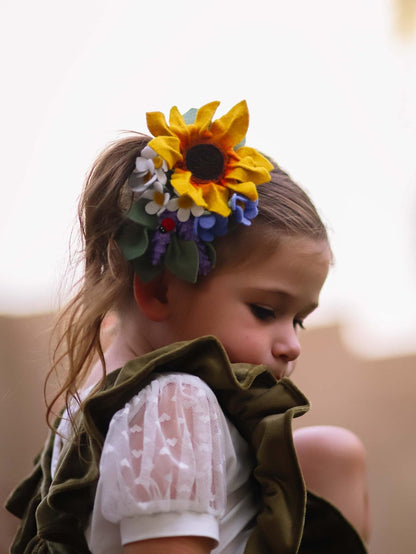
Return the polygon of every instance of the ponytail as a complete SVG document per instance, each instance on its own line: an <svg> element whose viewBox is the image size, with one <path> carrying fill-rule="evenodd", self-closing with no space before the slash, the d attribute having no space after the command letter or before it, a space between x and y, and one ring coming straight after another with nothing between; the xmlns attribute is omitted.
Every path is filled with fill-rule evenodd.
<svg viewBox="0 0 416 554"><path fill-rule="evenodd" d="M54 329L56 344L53 354L52 366L47 376L45 384L45 398L47 387L53 375L60 374L60 368L64 368L64 377L51 400L47 400L47 421L49 426L55 406L59 399L63 398L67 407L71 398L79 399L77 392L79 388L85 381L92 363L99 358L102 362L104 379L105 369L101 332L102 322L109 312L115 309L131 288L132 270L115 243L116 235L122 223L124 215L132 201L132 192L124 185L134 168L136 158L150 139L144 135L136 134L110 145L97 159L87 177L79 205L78 215L81 234L81 254L84 265L81 279L78 284L78 292L61 313Z"/></svg>

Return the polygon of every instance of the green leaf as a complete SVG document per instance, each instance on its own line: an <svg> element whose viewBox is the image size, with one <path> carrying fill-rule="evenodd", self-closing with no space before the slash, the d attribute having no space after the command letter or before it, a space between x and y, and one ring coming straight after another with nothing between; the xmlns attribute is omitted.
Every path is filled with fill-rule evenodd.
<svg viewBox="0 0 416 554"><path fill-rule="evenodd" d="M194 108L192 108L187 111L187 112L183 114L184 122L185 120L186 125L190 125L194 123L196 118L196 115L198 110Z"/></svg>
<svg viewBox="0 0 416 554"><path fill-rule="evenodd" d="M150 257L146 255L132 261L132 265L135 272L141 281L146 284L155 278L159 275L161 271L161 267L152 265Z"/></svg>
<svg viewBox="0 0 416 554"><path fill-rule="evenodd" d="M195 283L198 277L199 261L199 256L198 249L194 241L189 241L178 239L176 235L172 234L171 240L167 248L165 256L165 264L166 268L180 278L188 282Z"/></svg>
<svg viewBox="0 0 416 554"><path fill-rule="evenodd" d="M133 203L130 209L127 214L127 218L148 228L152 229L156 229L158 226L158 216L149 214L145 211L145 207L148 201L145 199L139 199L137 202Z"/></svg>
<svg viewBox="0 0 416 554"><path fill-rule="evenodd" d="M119 237L117 241L124 255L127 260L132 260L141 256L145 253L149 245L148 230L141 226L133 224L125 224L122 229Z"/></svg>

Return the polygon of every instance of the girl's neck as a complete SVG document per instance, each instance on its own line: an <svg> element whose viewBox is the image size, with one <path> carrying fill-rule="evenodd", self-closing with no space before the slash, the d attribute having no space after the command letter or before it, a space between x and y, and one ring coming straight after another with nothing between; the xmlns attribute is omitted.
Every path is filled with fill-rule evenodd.
<svg viewBox="0 0 416 554"><path fill-rule="evenodd" d="M129 361L153 350L153 347L141 331L143 327L139 323L128 318L124 318L121 320L115 321L111 327L104 329L103 340L105 367L105 373L108 374L117 369L121 368ZM86 386L93 385L101 379L103 372L103 366L99 359L96 364L92 367Z"/></svg>

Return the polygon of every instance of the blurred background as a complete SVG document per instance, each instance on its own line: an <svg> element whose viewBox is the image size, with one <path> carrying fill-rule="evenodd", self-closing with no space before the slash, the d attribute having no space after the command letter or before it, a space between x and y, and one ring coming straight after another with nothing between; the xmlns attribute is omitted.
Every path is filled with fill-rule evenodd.
<svg viewBox="0 0 416 554"><path fill-rule="evenodd" d="M48 0L1 1L0 6L1 81L0 98L1 129L0 142L3 200L0 204L0 298L1 396L2 466L8 482L21 476L20 460L27 471L29 460L45 430L42 426L42 379L47 366L47 338L51 315L65 298L68 290L60 285L67 274L69 236L75 221L77 201L85 174L100 150L127 129L146 132L145 111L168 112L173 104L183 112L213 100L220 100L219 116L239 101L246 98L252 118L246 142L274 157L311 195L329 229L336 262L321 297L321 309L310 318L311 333L305 335L305 354L297 375L313 403L310 421L352 426L369 444L371 467L370 483L377 507L373 517L373 553L412 552L416 541L410 518L414 521L416 491L413 392L416 357L416 0L308 0L206 1L73 0L70 4Z"/></svg>

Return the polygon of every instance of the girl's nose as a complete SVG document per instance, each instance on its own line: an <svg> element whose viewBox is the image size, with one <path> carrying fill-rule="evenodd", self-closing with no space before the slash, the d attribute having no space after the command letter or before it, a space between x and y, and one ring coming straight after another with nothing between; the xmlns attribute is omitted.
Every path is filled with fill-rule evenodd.
<svg viewBox="0 0 416 554"><path fill-rule="evenodd" d="M296 331L291 323L289 328L289 326L275 338L272 348L272 353L274 357L282 359L287 362L296 360L299 357L301 349L299 340L297 336Z"/></svg>

